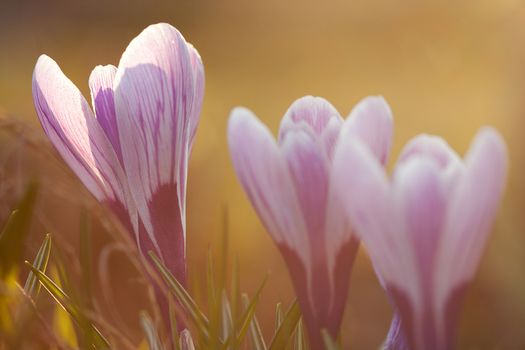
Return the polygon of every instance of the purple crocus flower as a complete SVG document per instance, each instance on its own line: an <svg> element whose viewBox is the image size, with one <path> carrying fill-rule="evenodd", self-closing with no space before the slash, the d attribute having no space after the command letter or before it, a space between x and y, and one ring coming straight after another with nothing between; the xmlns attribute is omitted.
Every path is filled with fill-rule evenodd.
<svg viewBox="0 0 525 350"><path fill-rule="evenodd" d="M338 138L357 138L368 144L379 163L384 163L388 156L391 141L392 121L390 109L383 98L375 97L366 98L355 107L348 119L344 120L330 103L321 98L307 96L293 103L282 120L277 143L265 125L261 123L253 113L243 107L232 110L228 130L229 148L238 177L260 218L277 245L288 267L300 305L313 349L323 348L321 330L325 329L335 338L339 330L347 295L351 268L358 246L358 242L340 205L337 190L333 187L332 174L332 161Z"/></svg>
<svg viewBox="0 0 525 350"><path fill-rule="evenodd" d="M503 191L507 168L507 154L504 142L498 133L489 127L479 132L463 161L442 138L423 135L417 137L407 144L399 159L391 181L367 145L355 139L343 139L334 158L334 177L343 202L353 225L368 251L380 281L387 292L395 308L395 315L385 346L389 349L453 349L462 296L467 286L474 276Z"/></svg>
<svg viewBox="0 0 525 350"><path fill-rule="evenodd" d="M186 271L185 252L185 204L188 160L199 119L204 87L204 74L201 60L197 52L174 27L167 24L156 24L148 27L131 42L122 56L118 68L110 65L95 67L89 79L93 110L77 88L62 72L56 62L44 55L39 58L33 74L33 96L37 113L45 132L61 156L92 194L111 209L135 238L141 252L155 251L174 275L184 284Z"/></svg>

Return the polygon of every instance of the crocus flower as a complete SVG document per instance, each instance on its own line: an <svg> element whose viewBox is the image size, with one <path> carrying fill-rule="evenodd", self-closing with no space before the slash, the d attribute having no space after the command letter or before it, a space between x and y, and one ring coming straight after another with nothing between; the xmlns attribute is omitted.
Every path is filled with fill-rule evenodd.
<svg viewBox="0 0 525 350"><path fill-rule="evenodd" d="M260 218L281 252L289 270L303 315L313 350L323 348L321 330L326 329L335 339L339 329L347 295L351 267L358 246L358 242L339 204L339 200L331 179L333 154L339 138L358 138L369 145L379 163L384 162L389 154L392 129L392 119L389 107L382 98L370 97L365 99L355 107L346 122L331 104L322 98L308 96L295 101L286 113L281 123L277 143L265 125L261 123L253 113L243 107L232 110L228 128L229 148L238 177Z"/></svg>
<svg viewBox="0 0 525 350"><path fill-rule="evenodd" d="M198 123L203 95L204 72L201 60L197 52L174 27L167 24L157 24L148 27L131 42L122 56L118 68L110 65L95 67L89 79L93 110L78 89L63 73L55 61L44 55L39 58L33 74L33 96L37 113L45 132L61 156L92 194L111 209L135 238L142 253L153 249L175 276L183 283L185 279L185 203L188 159Z"/></svg>
<svg viewBox="0 0 525 350"><path fill-rule="evenodd" d="M385 346L390 349L448 349L453 348L462 297L467 286L474 276L503 191L507 167L507 157L505 144L497 132L489 127L479 131L463 161L442 138L423 135L417 137L407 144L399 159L391 180L387 176L369 147L355 139L343 139L334 158L334 178L354 228L368 251L381 283L386 290L395 309L395 315Z"/></svg>

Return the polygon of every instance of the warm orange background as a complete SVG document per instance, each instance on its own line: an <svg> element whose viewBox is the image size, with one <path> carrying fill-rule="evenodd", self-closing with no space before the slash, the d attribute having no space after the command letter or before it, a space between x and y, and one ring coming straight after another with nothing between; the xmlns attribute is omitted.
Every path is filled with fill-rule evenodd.
<svg viewBox="0 0 525 350"><path fill-rule="evenodd" d="M38 127L31 96L31 73L38 56L43 53L49 54L88 97L87 80L92 68L98 64L117 63L128 42L149 24L164 21L176 26L199 51L205 64L206 88L202 117L190 165L188 191L188 253L193 276L198 279L209 245L217 246L220 241L224 206L229 210L231 252L239 256L243 289L252 293L267 271L272 272L258 311L266 333L271 334L276 301L289 302L293 296L284 264L236 180L227 151L225 128L231 107L242 105L249 107L275 132L286 109L294 99L307 94L324 96L345 116L359 99L370 94L381 94L390 102L395 118L395 133L392 164L404 143L417 134L425 132L444 136L462 154L479 127L488 124L497 127L508 142L511 161L510 176L506 194L487 252L465 303L459 338L460 348L523 348L525 344L525 180L522 130L525 126L525 2L516 0L436 1L397 0L345 1L281 1L202 0L192 1L86 1L0 0L0 106L3 112ZM5 201L1 201L3 218L26 177L37 174L43 184L39 215L32 242L28 243L28 255L33 254L45 230L71 243L71 255L75 252L79 209L86 194L70 172L46 155L36 163L30 153L35 149L3 135L0 151L4 166L0 173ZM377 348L386 333L390 317L390 308L374 276L366 256L362 251L356 262L342 331L345 348ZM96 224L94 229L98 247L111 240ZM126 307L125 316L130 326L138 332L136 315ZM116 286L126 301L131 304L130 287ZM130 275L123 266L115 275Z"/></svg>

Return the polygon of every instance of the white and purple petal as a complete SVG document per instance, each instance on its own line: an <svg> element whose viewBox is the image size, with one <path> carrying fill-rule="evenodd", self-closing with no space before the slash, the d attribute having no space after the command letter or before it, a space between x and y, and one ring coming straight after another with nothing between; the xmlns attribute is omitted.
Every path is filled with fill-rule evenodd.
<svg viewBox="0 0 525 350"><path fill-rule="evenodd" d="M198 115L202 88L195 89L197 84L202 84L201 70L194 51L175 28L167 24L156 24L148 27L131 42L121 58L114 82L115 103L120 143L128 145L122 149L123 161L131 190L144 224L147 236L140 239L145 241L149 240L167 261L166 253L184 262L185 250L185 189L188 154Z"/></svg>
<svg viewBox="0 0 525 350"><path fill-rule="evenodd" d="M347 139L358 138L367 145L375 156L379 159L382 164L385 164L389 155L392 141L393 131L393 121L392 112L386 100L382 97L369 96L360 101L353 109L344 123L340 137Z"/></svg>
<svg viewBox="0 0 525 350"><path fill-rule="evenodd" d="M55 147L60 154L92 194L99 200L116 200L126 205L128 201L123 190L126 180L116 154L104 131L93 114L87 102L78 89L62 72L56 62L47 56L42 55L36 64L33 76L33 94L36 110L44 130Z"/></svg>

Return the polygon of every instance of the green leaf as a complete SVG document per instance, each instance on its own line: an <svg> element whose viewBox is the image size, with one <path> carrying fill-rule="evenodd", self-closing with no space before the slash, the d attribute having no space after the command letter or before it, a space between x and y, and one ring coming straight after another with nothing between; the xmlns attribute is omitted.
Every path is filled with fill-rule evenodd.
<svg viewBox="0 0 525 350"><path fill-rule="evenodd" d="M277 329L281 326L283 317L282 310L282 305L279 301L276 306L276 314L275 325L275 329Z"/></svg>
<svg viewBox="0 0 525 350"><path fill-rule="evenodd" d="M263 281L250 301L236 328L238 331L236 337L232 334L227 340L224 344L223 349L227 349L233 341L233 348L237 349L242 343L255 313L255 309L259 299L261 293L267 281L268 277L266 275Z"/></svg>
<svg viewBox="0 0 525 350"><path fill-rule="evenodd" d="M208 320L198 307L196 303L184 288L169 271L155 254L154 252L150 251L148 253L152 260L155 266L158 270L170 289L174 294L177 299L189 314L191 319L195 324L199 332L201 332L205 340L209 340L209 322Z"/></svg>
<svg viewBox="0 0 525 350"><path fill-rule="evenodd" d="M238 321L239 316L240 296L240 287L239 268L238 259L236 255L233 261L230 297L232 313L233 329L233 333L236 334L237 330L236 326Z"/></svg>
<svg viewBox="0 0 525 350"><path fill-rule="evenodd" d="M287 311L284 317L273 338L269 348L271 350L281 350L285 348L292 337L293 336L293 332L299 321L301 314L299 306L296 300Z"/></svg>
<svg viewBox="0 0 525 350"><path fill-rule="evenodd" d="M33 265L35 268L44 273L46 272L47 267L49 259L51 248L51 238L50 234L47 234L35 258ZM32 271L29 272L24 288L25 292L29 295L34 299L37 297L40 291L40 284L38 279Z"/></svg>
<svg viewBox="0 0 525 350"><path fill-rule="evenodd" d="M261 329L256 316L254 315L251 322L250 327L250 332L251 348L255 350L265 350L267 349L265 341L263 337ZM243 294L243 303L246 309L249 304L249 300L247 296Z"/></svg>
<svg viewBox="0 0 525 350"><path fill-rule="evenodd" d="M304 325L302 319L300 319L297 325L297 327L295 333L295 349L298 350L307 350L308 348L306 339L306 335L304 329Z"/></svg>
<svg viewBox="0 0 525 350"><path fill-rule="evenodd" d="M174 305L174 301L170 295L169 301L168 299L169 305L169 312L171 336L172 341L174 345L175 350L180 350L180 347L178 339L179 338L177 330L178 328L176 312L176 306Z"/></svg>
<svg viewBox="0 0 525 350"><path fill-rule="evenodd" d="M323 329L321 332L325 346L326 350L339 350L339 348L336 343L332 338L326 329Z"/></svg>
<svg viewBox="0 0 525 350"><path fill-rule="evenodd" d="M181 332L181 333L179 341L179 347L183 350L195 350L195 347L190 332L186 329Z"/></svg>
<svg viewBox="0 0 525 350"><path fill-rule="evenodd" d="M6 277L19 262L22 256L23 244L28 233L36 199L38 186L36 182L28 184L25 194L19 202L16 208L11 214L0 235L0 278Z"/></svg>
<svg viewBox="0 0 525 350"><path fill-rule="evenodd" d="M222 293L222 317L221 321L222 329L222 339L227 339L232 333L233 335L233 321L232 317L230 304L225 290L223 290Z"/></svg>
<svg viewBox="0 0 525 350"><path fill-rule="evenodd" d="M211 349L215 349L218 348L221 341L219 338L220 326L220 322L222 315L222 306L218 299L215 283L214 268L212 252L210 248L208 252L207 260L206 275L207 303L208 307L209 333L209 337L206 346Z"/></svg>
<svg viewBox="0 0 525 350"><path fill-rule="evenodd" d="M143 311L140 314L140 323L145 334L150 350L163 350L161 339L160 341L158 334L154 325L152 321L147 312Z"/></svg>
<svg viewBox="0 0 525 350"><path fill-rule="evenodd" d="M109 349L110 347L108 342L98 330L80 310L65 292L45 274L26 261L27 264L43 286L61 307L69 313L74 321L84 330L88 327L89 334L87 338L92 340L91 345L96 349Z"/></svg>

